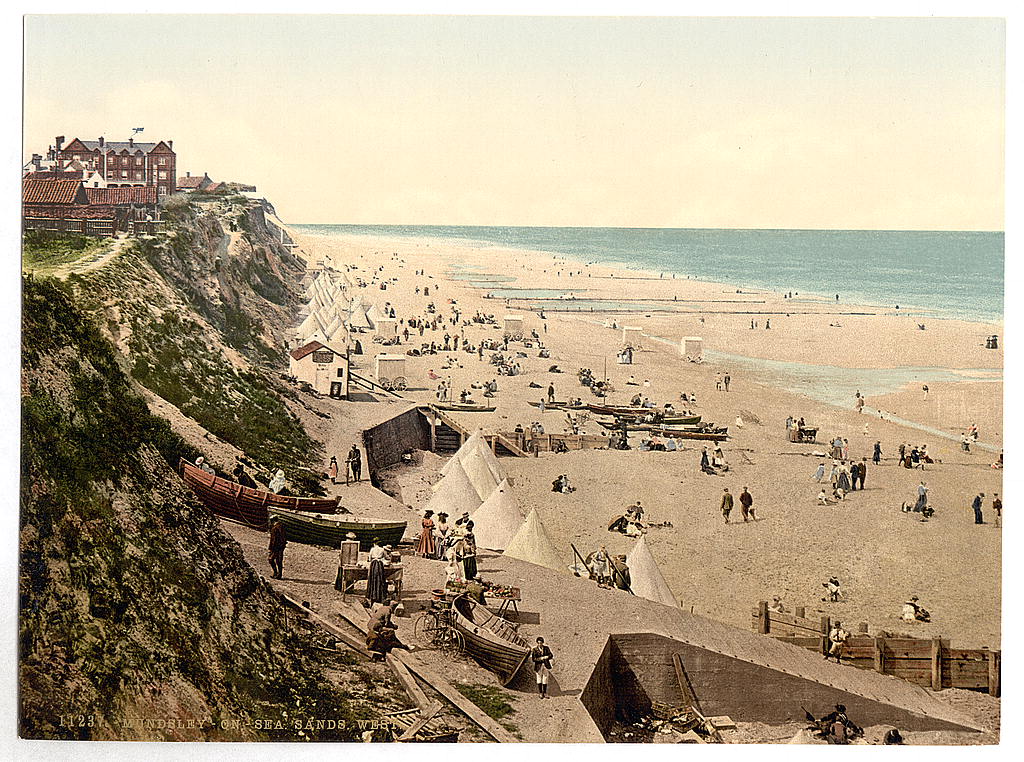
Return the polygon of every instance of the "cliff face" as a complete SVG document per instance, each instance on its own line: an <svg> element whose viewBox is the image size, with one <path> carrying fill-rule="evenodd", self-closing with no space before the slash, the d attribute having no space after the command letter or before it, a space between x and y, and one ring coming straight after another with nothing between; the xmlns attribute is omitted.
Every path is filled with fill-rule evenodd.
<svg viewBox="0 0 1024 762"><path fill-rule="evenodd" d="M24 281L19 619L20 733L29 738L223 740L298 739L292 723L306 719L334 719L324 728L301 737L321 739L358 737L357 718L369 719L400 705L392 686L347 658L311 648L308 635L295 635L270 587L245 561L239 548L173 472L178 458L199 454L149 411L135 384L140 381L170 398L224 438L266 436L262 457L303 461L311 444L274 384L282 355L278 348L294 297L288 283L299 265L256 240L238 256L217 253L226 241L216 216L185 212L177 228L184 243L148 241L123 253L87 282ZM258 427L251 415L270 415L276 426Z"/></svg>
<svg viewBox="0 0 1024 762"><path fill-rule="evenodd" d="M322 468L320 445L309 438L290 407L299 403L294 391L280 379L287 370L285 341L299 303L296 285L306 269L266 223L263 207L236 196L236 203L229 200L197 204L175 199L164 215L168 222L166 235L134 241L110 264L83 277L70 277L69 282L83 306L98 318L103 329L128 360L131 377L218 437L241 449L255 466L255 477L267 480L276 468L284 468L292 486L299 494L322 495L317 472ZM227 471L234 464L213 462Z"/></svg>

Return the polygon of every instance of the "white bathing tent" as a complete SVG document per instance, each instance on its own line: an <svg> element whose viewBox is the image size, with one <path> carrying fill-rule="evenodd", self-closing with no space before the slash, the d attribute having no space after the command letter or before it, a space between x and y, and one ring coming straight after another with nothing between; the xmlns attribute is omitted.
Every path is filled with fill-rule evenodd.
<svg viewBox="0 0 1024 762"><path fill-rule="evenodd" d="M526 518L507 481L503 480L491 494L471 516L474 523L474 534L479 547L499 551L504 550L523 524Z"/></svg>
<svg viewBox="0 0 1024 762"><path fill-rule="evenodd" d="M454 519L460 517L463 512L473 512L480 506L482 502L466 474L460 465L456 464L434 487L434 493L424 508L433 510L435 515L443 511Z"/></svg>
<svg viewBox="0 0 1024 762"><path fill-rule="evenodd" d="M643 348L643 328L631 326L624 326L622 330L622 342L624 346L631 347L635 349L639 348Z"/></svg>
<svg viewBox="0 0 1024 762"><path fill-rule="evenodd" d="M567 565L563 562L542 523L536 509L532 509L528 516L514 536L508 543L504 551L504 555L551 569L565 574L569 574Z"/></svg>
<svg viewBox="0 0 1024 762"><path fill-rule="evenodd" d="M696 336L689 336L681 338L680 347L680 353L688 359L697 360L703 358L703 341L702 337Z"/></svg>
<svg viewBox="0 0 1024 762"><path fill-rule="evenodd" d="M524 331L524 318L520 315L505 315L503 319L503 329L505 334L514 335L522 335Z"/></svg>
<svg viewBox="0 0 1024 762"><path fill-rule="evenodd" d="M459 462L482 500L486 500L495 490L498 483L479 450L474 444L466 455Z"/></svg>
<svg viewBox="0 0 1024 762"><path fill-rule="evenodd" d="M636 595L669 606L678 607L678 602L664 578L656 562L647 545L645 536L641 536L636 542L631 552L627 555L626 562L629 569L632 592Z"/></svg>
<svg viewBox="0 0 1024 762"><path fill-rule="evenodd" d="M496 485L504 478L504 474L495 455L491 451L482 435L477 431L470 435L453 456L440 470L443 477L456 462L461 463L472 452L478 452L488 467L494 479Z"/></svg>

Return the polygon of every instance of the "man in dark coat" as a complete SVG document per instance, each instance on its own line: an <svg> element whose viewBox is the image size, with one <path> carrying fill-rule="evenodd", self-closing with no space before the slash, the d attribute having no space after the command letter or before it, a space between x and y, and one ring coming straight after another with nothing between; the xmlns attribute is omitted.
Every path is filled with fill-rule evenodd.
<svg viewBox="0 0 1024 762"><path fill-rule="evenodd" d="M741 512L744 522L757 517L752 515L753 511L752 507L753 499L749 492L747 487L745 486L739 497L741 508Z"/></svg>
<svg viewBox="0 0 1024 762"><path fill-rule="evenodd" d="M274 519L271 524L270 532L268 560L272 569L272 577L278 579L282 579L283 569L283 555L287 542L285 530L279 519Z"/></svg>
<svg viewBox="0 0 1024 762"><path fill-rule="evenodd" d="M541 699L547 698L547 690L549 677L551 673L551 664L553 657L551 649L545 645L543 637L538 637L536 641L537 645L531 650L531 659L534 666L537 686Z"/></svg>
<svg viewBox="0 0 1024 762"><path fill-rule="evenodd" d="M347 463L353 480L357 482L360 481L361 475L361 454L357 446L354 443L347 457Z"/></svg>
<svg viewBox="0 0 1024 762"><path fill-rule="evenodd" d="M984 496L984 493L979 493L974 499L972 506L975 518L975 524L983 524L982 504L982 500Z"/></svg>
<svg viewBox="0 0 1024 762"><path fill-rule="evenodd" d="M726 524L729 524L729 515L733 507L733 497L728 488L724 488L723 495L721 500L720 507L722 513Z"/></svg>
<svg viewBox="0 0 1024 762"><path fill-rule="evenodd" d="M859 472L860 490L864 491L864 484L866 475L867 465L867 458L863 458L861 463L859 467Z"/></svg>

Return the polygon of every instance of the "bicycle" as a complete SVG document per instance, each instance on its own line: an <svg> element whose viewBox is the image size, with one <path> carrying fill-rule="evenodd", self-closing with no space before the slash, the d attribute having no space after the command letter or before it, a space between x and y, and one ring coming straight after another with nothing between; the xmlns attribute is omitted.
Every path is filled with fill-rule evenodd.
<svg viewBox="0 0 1024 762"><path fill-rule="evenodd" d="M414 624L414 634L418 641L424 645L436 648L446 654L452 655L462 652L464 648L464 640L462 636L455 628L452 622L450 604L432 600L430 607L417 618Z"/></svg>

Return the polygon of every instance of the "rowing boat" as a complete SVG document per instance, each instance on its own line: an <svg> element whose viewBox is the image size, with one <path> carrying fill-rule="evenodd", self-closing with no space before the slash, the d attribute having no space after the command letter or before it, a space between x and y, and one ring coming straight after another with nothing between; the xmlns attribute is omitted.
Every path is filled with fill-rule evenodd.
<svg viewBox="0 0 1024 762"><path fill-rule="evenodd" d="M261 530L267 530L269 508L280 508L306 513L332 514L338 511L339 498L307 498L279 495L268 491L246 487L227 479L207 472L184 459L180 459L178 470L184 481L213 513Z"/></svg>
<svg viewBox="0 0 1024 762"><path fill-rule="evenodd" d="M359 542L362 550L368 550L376 538L379 545L397 545L402 539L407 526L407 522L358 517L350 515L334 515L312 514L280 508L270 508L268 512L271 518L279 519L284 527L287 540L309 545L337 548L348 533L353 533Z"/></svg>
<svg viewBox="0 0 1024 762"><path fill-rule="evenodd" d="M462 635L466 650L477 662L497 675L503 686L510 682L531 653L529 644L508 621L491 613L483 606L464 595L452 601L451 616L453 626Z"/></svg>
<svg viewBox="0 0 1024 762"><path fill-rule="evenodd" d="M435 403L434 405L437 409L445 411L470 412L493 412L497 407L493 405L489 406L484 404L470 403L465 404L452 402L453 403Z"/></svg>
<svg viewBox="0 0 1024 762"><path fill-rule="evenodd" d="M606 428L621 428L620 420L625 420L630 428L637 426L658 426L662 425L675 426L696 426L701 425L701 416L668 416L656 422L647 422L637 417L633 417L619 416L615 422L599 420L598 423Z"/></svg>

